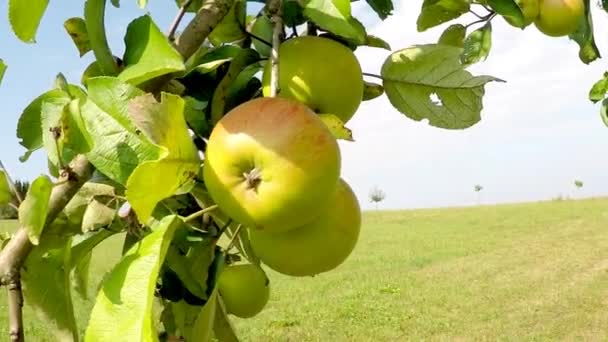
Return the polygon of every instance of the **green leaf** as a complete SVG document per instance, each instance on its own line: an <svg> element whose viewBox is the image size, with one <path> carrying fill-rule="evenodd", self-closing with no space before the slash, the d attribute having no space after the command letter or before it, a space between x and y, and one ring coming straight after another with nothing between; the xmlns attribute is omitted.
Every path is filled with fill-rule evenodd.
<svg viewBox="0 0 608 342"><path fill-rule="evenodd" d="M82 232L94 231L107 226L111 225L116 217L117 209L108 207L106 204L95 198L93 198L88 204L83 216L82 225Z"/></svg>
<svg viewBox="0 0 608 342"><path fill-rule="evenodd" d="M392 0L366 0L370 7L374 10L381 20L385 20L388 16L392 15L392 11L394 10L394 6L393 5Z"/></svg>
<svg viewBox="0 0 608 342"><path fill-rule="evenodd" d="M93 342L100 341L158 341L152 315L154 296L157 278L176 228L183 224L177 216L167 216L155 227L153 232L148 235L130 249L104 280L91 313L90 322L86 330L84 340Z"/></svg>
<svg viewBox="0 0 608 342"><path fill-rule="evenodd" d="M85 22L84 19L76 17L67 19L64 23L64 27L72 39L78 50L81 57L91 50L90 42L89 40Z"/></svg>
<svg viewBox="0 0 608 342"><path fill-rule="evenodd" d="M26 43L36 43L35 37L42 18L48 5L49 0L31 0L27 1L21 0L9 0L9 21L13 31L20 40Z"/></svg>
<svg viewBox="0 0 608 342"><path fill-rule="evenodd" d="M262 85L261 81L254 76L263 69L263 64L258 62L249 65L245 67L228 87L225 94L226 100L224 111L226 113L242 103L252 99L256 94L260 93Z"/></svg>
<svg viewBox="0 0 608 342"><path fill-rule="evenodd" d="M129 24L125 38L125 42L126 50L123 58L126 68L118 75L119 79L134 85L138 85L153 78L174 72L185 70L182 56L172 47L165 36L152 20L149 15L144 15L134 20Z"/></svg>
<svg viewBox="0 0 608 342"><path fill-rule="evenodd" d="M138 5L141 9L145 8L147 4L147 0L137 0L138 4Z"/></svg>
<svg viewBox="0 0 608 342"><path fill-rule="evenodd" d="M525 27L526 23L523 13L520 7L515 0L487 0L487 4L492 9L498 14L506 18L508 18L515 27Z"/></svg>
<svg viewBox="0 0 608 342"><path fill-rule="evenodd" d="M197 135L202 136L207 136L210 132L210 128L205 115L205 111L208 106L208 102L204 101L199 101L192 97L187 96L183 98L185 102L184 113L185 119L189 126Z"/></svg>
<svg viewBox="0 0 608 342"><path fill-rule="evenodd" d="M166 262L169 268L178 276L180 280L183 284L191 293L200 298L207 298L205 290L198 281L199 273L193 273L189 267L188 259L180 254L175 248L169 248L166 258Z"/></svg>
<svg viewBox="0 0 608 342"><path fill-rule="evenodd" d="M365 43L367 34L363 25L351 16L351 5L349 0L308 0L305 5L304 10L304 14L317 25L321 28L342 37L352 39L360 45Z"/></svg>
<svg viewBox="0 0 608 342"><path fill-rule="evenodd" d="M229 43L238 41L244 39L246 36L246 32L242 29L245 27L246 9L246 1L240 0L235 0L230 10L218 25L213 30L209 36L209 40L214 46L218 46L224 43Z"/></svg>
<svg viewBox="0 0 608 342"><path fill-rule="evenodd" d="M589 98L593 103L597 103L599 101L603 100L608 92L608 72L605 72L602 78L594 84L590 90L589 94Z"/></svg>
<svg viewBox="0 0 608 342"><path fill-rule="evenodd" d="M30 242L34 245L39 245L39 238L45 225L49 205L49 201L53 185L50 179L47 176L43 175L37 178L32 182L25 198L19 207L19 222L21 227L27 230Z"/></svg>
<svg viewBox="0 0 608 342"><path fill-rule="evenodd" d="M319 114L319 116L329 129L332 133L335 138L350 141L354 141L351 130L344 126L344 123L336 116L332 114Z"/></svg>
<svg viewBox="0 0 608 342"><path fill-rule="evenodd" d="M217 123L226 112L227 114L227 99L229 95L229 89L245 68L256 61L259 57L258 53L251 49L242 49L239 53L232 61L226 73L214 91L211 103L211 119L213 124Z"/></svg>
<svg viewBox="0 0 608 342"><path fill-rule="evenodd" d="M256 50L262 56L266 57L270 56L271 48L267 43L272 42L273 30L273 25L269 17L265 15L261 15L255 19L251 29L251 33L257 37L258 37L264 41L259 40L252 36L252 42Z"/></svg>
<svg viewBox="0 0 608 342"><path fill-rule="evenodd" d="M0 61L0 84L2 84L2 80L4 75L7 68L7 67L3 60L1 58Z"/></svg>
<svg viewBox="0 0 608 342"><path fill-rule="evenodd" d="M384 89L382 85L370 82L364 81L364 88L363 101L367 101L371 100L380 96L384 93Z"/></svg>
<svg viewBox="0 0 608 342"><path fill-rule="evenodd" d="M11 202L12 196L12 192L7 175L5 170L1 169L0 170L0 205L5 205Z"/></svg>
<svg viewBox="0 0 608 342"><path fill-rule="evenodd" d="M90 232L83 234L77 235L73 238L69 267L72 271L72 280L74 287L84 299L88 299L88 282L90 273L89 271L92 254L93 249L100 243L117 232L110 230L100 230L95 232Z"/></svg>
<svg viewBox="0 0 608 342"><path fill-rule="evenodd" d="M365 45L367 46L381 48L391 51L392 51L390 46L389 43L378 37L370 35L367 35Z"/></svg>
<svg viewBox="0 0 608 342"><path fill-rule="evenodd" d="M306 22L306 18L304 15L303 10L304 10L299 0L283 0L283 16L284 24L289 27L299 26Z"/></svg>
<svg viewBox="0 0 608 342"><path fill-rule="evenodd" d="M153 144L133 123L127 110L129 101L134 98L143 94L138 88L111 77L97 77L89 79L88 83L89 97L81 109L82 116L87 130L95 143L90 152L86 154L88 159L99 171L120 184L125 185L133 170L141 163L147 160L155 160L167 153L162 148Z"/></svg>
<svg viewBox="0 0 608 342"><path fill-rule="evenodd" d="M464 49L460 59L462 64L466 66L473 64L486 59L490 51L492 42L491 38L492 32L491 22L489 21L482 27L477 29L469 34L464 42Z"/></svg>
<svg viewBox="0 0 608 342"><path fill-rule="evenodd" d="M32 307L34 312L44 325L55 337L55 341L78 341L78 331L74 314L71 292L70 273L69 263L71 238L47 240L47 234L38 247L33 249L28 257L22 270L22 280L24 300L26 304ZM61 226L58 230L64 230Z"/></svg>
<svg viewBox="0 0 608 342"><path fill-rule="evenodd" d="M69 101L71 98L69 94L59 89L53 89L42 94L32 101L23 111L18 122L17 137L21 139L20 144L29 150L19 159L23 162L26 161L31 153L43 147L42 123L41 119L42 113L42 106L44 102L50 102ZM69 88L71 94L76 94L80 99L87 96L78 86L70 85Z"/></svg>
<svg viewBox="0 0 608 342"><path fill-rule="evenodd" d="M217 311L217 298L219 297L218 292L218 287L216 286L213 291L209 298L203 307L200 311L197 317L192 330L192 336L196 337L196 341L204 342L206 341L210 341L213 336L213 327L215 319L215 315Z"/></svg>
<svg viewBox="0 0 608 342"><path fill-rule="evenodd" d="M604 101L602 101L602 103L600 111L600 116L604 124L608 127L608 99L604 99Z"/></svg>
<svg viewBox="0 0 608 342"><path fill-rule="evenodd" d="M116 76L119 72L118 66L109 46L107 41L104 21L105 19L105 10L106 0L86 0L85 7L84 17L86 25L86 29L90 43L91 48L93 51L100 69L104 75L111 76Z"/></svg>
<svg viewBox="0 0 608 342"><path fill-rule="evenodd" d="M185 74L187 75L192 72L195 71L202 74L208 73L215 70L224 63L231 61L243 51L243 49L234 45L226 45L209 50L197 58L191 59L188 62L187 70Z"/></svg>
<svg viewBox="0 0 608 342"><path fill-rule="evenodd" d="M450 129L463 129L479 123L485 84L492 81L504 81L490 76L474 76L464 69L459 60L462 49L446 45L431 45L417 45L397 51L390 55L383 64L381 73L383 77L385 91L392 105L398 110L409 118L417 121L428 119L430 125L441 128Z"/></svg>
<svg viewBox="0 0 608 342"><path fill-rule="evenodd" d="M226 342L238 342L239 340L236 334L234 327L230 321L228 317L224 302L220 294L217 301L215 317L214 324L214 332L219 341Z"/></svg>
<svg viewBox="0 0 608 342"><path fill-rule="evenodd" d="M129 202L136 213L141 222L147 222L158 202L177 193L178 190L191 184L199 171L200 165L200 157L189 133L184 116L184 101L179 96L163 93L159 104L150 93L135 99L129 105L130 113L136 125L156 144L165 147L169 154L158 160L143 162L136 168L128 179L126 195ZM150 188L154 188L154 192L149 192Z"/></svg>
<svg viewBox="0 0 608 342"><path fill-rule="evenodd" d="M111 4L116 8L119 8L120 6L120 0L111 0Z"/></svg>
<svg viewBox="0 0 608 342"><path fill-rule="evenodd" d="M417 30L421 32L456 18L469 11L470 6L468 0L424 0L422 5L421 12L417 20Z"/></svg>
<svg viewBox="0 0 608 342"><path fill-rule="evenodd" d="M457 47L463 47L466 34L466 27L460 24L455 24L450 26L443 32L438 41L438 45L439 44L449 45Z"/></svg>
<svg viewBox="0 0 608 342"><path fill-rule="evenodd" d="M601 56L594 39L593 25L590 7L590 0L584 0L585 4L585 16L582 18L578 28L573 34L569 35L570 39L576 41L580 48L579 51L579 57L582 62L586 64L589 64L597 59L602 57Z"/></svg>
<svg viewBox="0 0 608 342"><path fill-rule="evenodd" d="M89 272L92 256L92 252L89 252L82 257L78 260L73 272L73 285L75 290L80 294L83 299L88 299L88 285L90 272Z"/></svg>
<svg viewBox="0 0 608 342"><path fill-rule="evenodd" d="M52 98L43 102L41 108L42 135L44 147L46 148L49 162L54 165L66 165L79 152L87 152L89 149L88 142L80 131L73 114L68 107L71 101L69 98L61 97L59 98ZM75 135L75 144L70 144L70 134Z"/></svg>

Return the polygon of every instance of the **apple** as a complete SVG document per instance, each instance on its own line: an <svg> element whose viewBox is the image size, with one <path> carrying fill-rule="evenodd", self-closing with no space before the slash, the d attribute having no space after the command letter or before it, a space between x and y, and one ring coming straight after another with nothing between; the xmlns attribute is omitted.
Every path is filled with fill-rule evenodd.
<svg viewBox="0 0 608 342"><path fill-rule="evenodd" d="M258 266L251 264L234 264L225 267L221 273L218 282L218 291L223 300L227 312L241 318L249 318L254 316L261 312L266 305L269 299L269 281L263 270Z"/></svg>
<svg viewBox="0 0 608 342"><path fill-rule="evenodd" d="M321 118L304 105L296 101L282 98L266 98L262 97L242 103L227 113L212 130L207 145L203 170L204 181L210 196L223 212L236 221L250 228L273 232L285 231L312 221L323 211L336 188L340 176L341 158L338 143Z"/></svg>
<svg viewBox="0 0 608 342"><path fill-rule="evenodd" d="M340 180L339 185L326 212L312 222L292 230L281 233L269 233L250 230L250 242L253 250L263 263L277 272L292 276L311 276L334 269L344 262L354 249L359 237L361 222L361 214L358 200L350 187L344 180Z"/></svg>
<svg viewBox="0 0 608 342"><path fill-rule="evenodd" d="M362 101L364 84L361 66L353 52L347 47L331 39L314 36L302 36L290 39L281 44L279 50L279 96L296 100L306 105L319 114L335 114L344 124L354 115ZM265 67L262 79L264 96L270 96L270 84L271 64L269 60Z"/></svg>
<svg viewBox="0 0 608 342"><path fill-rule="evenodd" d="M575 32L579 25L584 15L585 7L583 0L539 0L539 15L535 22L535 24L538 30L546 35L554 37L565 36Z"/></svg>
<svg viewBox="0 0 608 342"><path fill-rule="evenodd" d="M534 22L537 18L539 14L539 0L515 0L516 4L518 5L522 12L524 20L523 25L517 25L510 17L505 17L505 20L511 25L516 27L523 28L529 25Z"/></svg>

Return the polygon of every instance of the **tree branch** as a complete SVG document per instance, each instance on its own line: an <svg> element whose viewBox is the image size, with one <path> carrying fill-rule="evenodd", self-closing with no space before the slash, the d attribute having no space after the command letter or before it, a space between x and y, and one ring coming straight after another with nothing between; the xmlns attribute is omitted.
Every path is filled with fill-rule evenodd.
<svg viewBox="0 0 608 342"><path fill-rule="evenodd" d="M281 43L283 32L282 5L282 0L267 0L267 6L272 22L274 26L273 30L273 34L271 56L271 68L270 91L270 96L275 97L279 90L279 47Z"/></svg>
<svg viewBox="0 0 608 342"><path fill-rule="evenodd" d="M20 281L20 270L29 254L34 247L29 240L27 230L21 226L0 253L0 285L6 285L8 288L8 296L9 318L11 341L23 341L23 334L22 313L21 308L23 303ZM91 177L94 168L83 155L78 155L61 177L62 184L53 188L49 201L49 209L45 224L45 228L51 224L85 182ZM43 240L45 233L44 228L41 237Z"/></svg>
<svg viewBox="0 0 608 342"><path fill-rule="evenodd" d="M184 16L188 7L192 2L192 0L186 0L182 5L179 10L171 25L167 35L169 41L173 41L176 30Z"/></svg>
<svg viewBox="0 0 608 342"><path fill-rule="evenodd" d="M229 11L233 4L234 0L208 0L200 9L194 18L187 26L178 38L176 42L176 49L186 60L197 51L214 28L219 24Z"/></svg>

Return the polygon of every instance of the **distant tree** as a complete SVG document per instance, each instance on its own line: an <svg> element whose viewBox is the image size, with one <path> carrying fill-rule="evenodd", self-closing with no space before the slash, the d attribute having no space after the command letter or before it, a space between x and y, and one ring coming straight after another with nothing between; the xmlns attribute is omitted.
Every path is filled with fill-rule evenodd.
<svg viewBox="0 0 608 342"><path fill-rule="evenodd" d="M384 200L386 196L386 194L380 188L376 187L374 187L370 192L369 197L371 202L375 203L376 210L378 210L378 203Z"/></svg>
<svg viewBox="0 0 608 342"><path fill-rule="evenodd" d="M478 206L480 203L480 198L482 189L483 191L483 186L477 184L474 186L474 190L477 194L477 200Z"/></svg>
<svg viewBox="0 0 608 342"><path fill-rule="evenodd" d="M574 184L578 189L581 189L583 187L584 183L580 180L576 180L575 179Z"/></svg>

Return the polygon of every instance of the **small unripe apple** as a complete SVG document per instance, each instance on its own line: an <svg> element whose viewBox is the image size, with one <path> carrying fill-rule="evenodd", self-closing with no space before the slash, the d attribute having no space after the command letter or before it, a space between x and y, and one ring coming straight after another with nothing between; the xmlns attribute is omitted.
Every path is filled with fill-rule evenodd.
<svg viewBox="0 0 608 342"><path fill-rule="evenodd" d="M227 312L241 318L249 318L254 316L261 312L266 305L269 299L269 281L264 272L260 267L252 264L236 264L225 267L220 276L218 282L218 289L226 307Z"/></svg>
<svg viewBox="0 0 608 342"><path fill-rule="evenodd" d="M515 27L523 28L529 25L534 22L537 18L539 14L539 0L515 0L516 4L518 5L522 12L524 21L523 25L519 25L509 17L505 17L505 20L511 25Z"/></svg>
<svg viewBox="0 0 608 342"><path fill-rule="evenodd" d="M583 0L539 0L539 14L535 22L535 25L539 31L549 36L556 37L565 36L575 32L584 16L585 6Z"/></svg>

